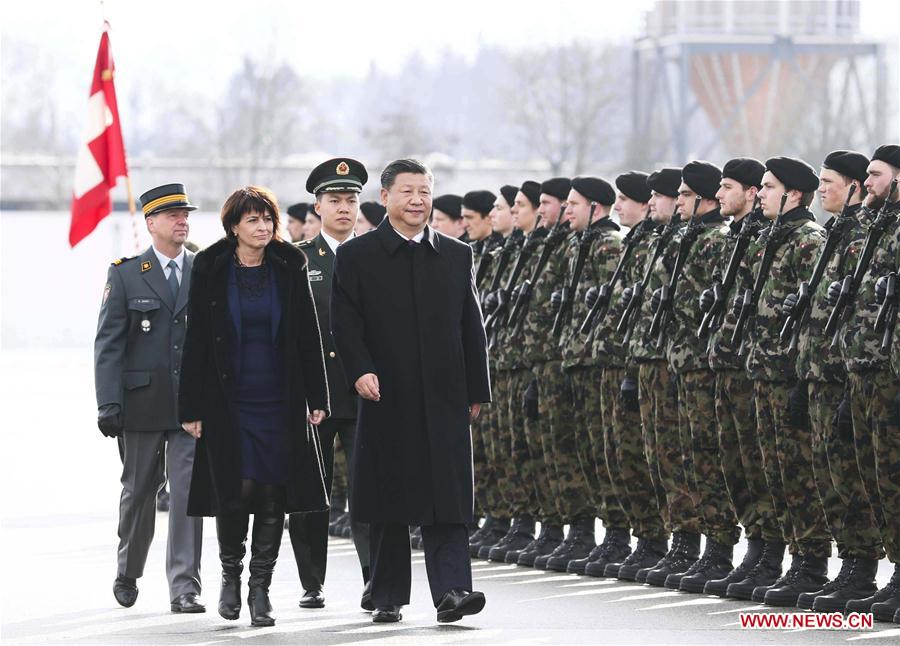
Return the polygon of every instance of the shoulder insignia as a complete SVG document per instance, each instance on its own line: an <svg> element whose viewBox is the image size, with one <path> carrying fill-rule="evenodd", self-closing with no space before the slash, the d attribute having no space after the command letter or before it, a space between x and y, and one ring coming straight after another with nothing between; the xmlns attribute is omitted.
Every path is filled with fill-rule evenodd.
<svg viewBox="0 0 900 646"><path fill-rule="evenodd" d="M313 241L312 239L306 239L294 244L296 245L295 246L299 248L304 248L308 247L312 245Z"/></svg>
<svg viewBox="0 0 900 646"><path fill-rule="evenodd" d="M116 260L112 261L111 265L116 266L120 265L128 260L132 260L138 256L134 256L130 257L122 257Z"/></svg>
<svg viewBox="0 0 900 646"><path fill-rule="evenodd" d="M141 263L141 265L140 269L142 273L144 273L148 271L152 268L152 265L151 261L145 261Z"/></svg>

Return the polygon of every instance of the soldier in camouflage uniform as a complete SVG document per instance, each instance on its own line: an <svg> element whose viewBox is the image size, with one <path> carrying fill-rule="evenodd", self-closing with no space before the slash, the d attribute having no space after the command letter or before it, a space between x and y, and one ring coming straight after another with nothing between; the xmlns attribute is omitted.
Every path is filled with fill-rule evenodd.
<svg viewBox="0 0 900 646"><path fill-rule="evenodd" d="M874 330L879 308L875 296L875 284L878 278L896 269L896 257L899 234L897 221L900 203L892 202L887 205L880 216L887 225L857 295L848 321L839 333L842 354L846 362L851 393L854 440L860 472L874 512L888 559L894 564L894 573L888 584L870 597L849 601L845 607L847 612L872 612L876 619L891 621L900 603L900 483L900 423L897 406L898 380L890 368L888 355L881 352L882 335ZM874 211L880 210L886 199L898 199L887 195L891 179L900 175L900 146L884 145L876 150L867 169L868 177L865 183L868 193L865 204ZM841 284L834 283L828 288L831 302Z"/></svg>
<svg viewBox="0 0 900 646"><path fill-rule="evenodd" d="M585 303L585 292L592 286L608 281L614 271L621 249L623 236L618 225L608 216L615 199L615 192L610 184L603 179L592 177L574 178L567 200L566 219L579 237L579 244L571 249L564 285L567 293L554 292L553 300L560 332L564 370L572 398L566 408L572 412L575 435L575 451L594 514L602 520L606 529L604 541L589 552L574 558L558 555L548 560L548 568L583 574L587 565L605 557L624 558L629 551L629 521L616 496L602 449L598 454L595 449L603 446L602 439L604 420L599 386L608 353L603 351L592 353L590 340L579 331L588 309ZM610 338L602 330L599 337L604 341Z"/></svg>
<svg viewBox="0 0 900 646"><path fill-rule="evenodd" d="M652 294L652 309L657 316L664 315L667 307L672 314L667 327L661 327L659 334L666 344L666 353L672 370L678 377L679 409L679 432L688 485L699 504L702 533L707 537L703 557L681 572L674 570L666 578L665 587L691 592L702 592L707 581L722 578L732 570L733 547L740 535L737 519L726 484L719 447L715 410L715 374L709 366L705 340L696 335L700 320L697 307L700 294L712 281L716 262L725 252L727 227L715 197L721 181L721 170L709 162L693 161L684 166L676 205L683 214L691 214L689 225L676 236L683 265L680 275L672 275L677 284L667 303L662 286Z"/></svg>
<svg viewBox="0 0 900 646"><path fill-rule="evenodd" d="M755 380L758 432L767 481L784 535L793 539L793 558L790 570L771 585L759 585L752 591L752 598L770 605L793 606L801 593L816 591L827 581L827 561L831 547L830 537L813 475L811 435L809 425L807 386L797 378L796 353L780 341L782 318L781 306L787 294L795 290L800 282L809 280L818 253L824 239L824 232L807 208L818 186L818 179L812 167L800 160L783 157L767 159L762 189L759 194L764 215L770 219L776 218L784 195L784 211L779 228L767 234L775 256L759 295L758 306L749 325L747 339L749 346L747 365L750 377ZM754 582L749 578L731 586L748 587ZM764 246L755 253L762 259L767 252Z"/></svg>
<svg viewBox="0 0 900 646"><path fill-rule="evenodd" d="M869 597L876 591L875 578L879 560L884 555L881 539L857 464L844 364L840 353L831 349L831 338L826 336L825 327L832 308L825 303L829 283L855 270L857 245L850 244L865 238L865 229L871 221L868 209L861 209L868 158L860 153L836 150L825 158L820 174L819 192L823 208L841 218L833 217L826 225L830 258L817 258L817 263L827 262L821 281L811 298L808 325L796 331L798 348L797 371L800 378L808 383L814 476L830 532L837 545L842 564L840 574L818 592L800 594L797 607L826 612L842 611L849 600ZM788 295L783 309L787 317L800 299L800 293ZM844 204L851 186L855 189L852 200L845 208Z"/></svg>

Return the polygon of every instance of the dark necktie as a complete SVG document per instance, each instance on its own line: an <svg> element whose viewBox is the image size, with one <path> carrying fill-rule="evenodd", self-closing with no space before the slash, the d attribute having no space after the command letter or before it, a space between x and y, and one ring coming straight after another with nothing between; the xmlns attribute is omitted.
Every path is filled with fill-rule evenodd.
<svg viewBox="0 0 900 646"><path fill-rule="evenodd" d="M170 270L169 276L167 281L172 294L173 298L177 299L179 288L179 282L177 276L177 265L174 260L170 260L167 266Z"/></svg>

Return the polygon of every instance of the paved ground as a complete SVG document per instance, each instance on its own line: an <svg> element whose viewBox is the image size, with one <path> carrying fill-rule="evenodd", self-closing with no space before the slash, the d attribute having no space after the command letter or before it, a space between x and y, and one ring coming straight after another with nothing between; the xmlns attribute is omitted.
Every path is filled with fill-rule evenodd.
<svg viewBox="0 0 900 646"><path fill-rule="evenodd" d="M474 562L476 587L485 592L489 601L483 614L449 626L438 625L429 599L421 551L415 553L413 604L404 610L405 621L396 625L373 625L368 615L357 608L362 585L352 545L346 540L332 540L325 610L301 610L297 605L300 589L287 537L271 590L278 624L267 629L251 629L246 612L238 622L225 622L215 612L219 572L213 524L207 521L204 541L203 576L210 613L183 617L169 613L164 573L165 515L159 515L157 535L134 608L118 608L111 593L115 564L118 458L114 442L102 438L94 426L89 351L72 353L6 353L0 356L0 425L4 447L0 453L3 492L2 525L3 553L2 640L12 644L82 643L97 644L356 644L360 643L511 644L651 643L660 644L829 644L861 641L874 644L900 644L900 626L877 624L872 631L747 631L737 625L740 611L771 612L762 606L597 579L537 572L527 568ZM878 576L882 585L890 575L884 562Z"/></svg>

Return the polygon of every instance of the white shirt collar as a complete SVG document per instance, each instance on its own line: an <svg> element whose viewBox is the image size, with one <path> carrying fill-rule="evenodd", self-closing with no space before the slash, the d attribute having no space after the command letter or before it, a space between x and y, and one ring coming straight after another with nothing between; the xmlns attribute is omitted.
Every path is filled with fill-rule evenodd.
<svg viewBox="0 0 900 646"><path fill-rule="evenodd" d="M184 246L176 258L170 258L161 252L154 246L151 246L159 262L161 267L165 270L171 260L175 261L179 273L183 270L183 266L185 254Z"/></svg>
<svg viewBox="0 0 900 646"><path fill-rule="evenodd" d="M414 236L410 238L401 233L391 224L391 228L402 238L407 241L411 240L414 242L420 242L423 240L425 233L424 229Z"/></svg>
<svg viewBox="0 0 900 646"><path fill-rule="evenodd" d="M327 243L333 254L336 254L336 250L339 245L343 243L334 238L329 235L323 230L321 230L320 234L324 241ZM345 242L356 235L355 232L351 232L351 235L343 241Z"/></svg>

